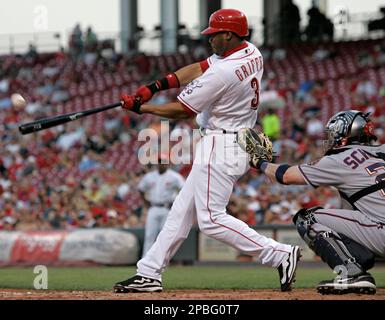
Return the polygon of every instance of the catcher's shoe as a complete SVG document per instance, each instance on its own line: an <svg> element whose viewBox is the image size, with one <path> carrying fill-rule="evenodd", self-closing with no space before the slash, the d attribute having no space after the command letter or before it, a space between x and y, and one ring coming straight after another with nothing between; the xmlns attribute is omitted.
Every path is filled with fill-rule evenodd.
<svg viewBox="0 0 385 320"><path fill-rule="evenodd" d="M279 277L280 279L281 291L285 292L286 291L291 291L292 287L291 286L295 281L295 275L298 263L299 260L301 256L300 251L300 247L298 246L293 246L290 253L289 253L287 258L278 266Z"/></svg>
<svg viewBox="0 0 385 320"><path fill-rule="evenodd" d="M321 281L316 288L317 292L323 294L344 294L348 293L371 294L376 294L376 287L374 278L368 273L353 277L342 278L339 274L335 279L331 280Z"/></svg>
<svg viewBox="0 0 385 320"><path fill-rule="evenodd" d="M162 286L161 281L145 277L138 275L136 275L128 279L117 283L113 287L115 293L119 293L140 292L162 292Z"/></svg>

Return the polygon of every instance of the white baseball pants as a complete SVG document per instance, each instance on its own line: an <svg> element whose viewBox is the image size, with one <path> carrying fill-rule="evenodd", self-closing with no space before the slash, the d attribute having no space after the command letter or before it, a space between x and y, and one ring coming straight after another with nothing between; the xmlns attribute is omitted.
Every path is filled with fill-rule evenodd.
<svg viewBox="0 0 385 320"><path fill-rule="evenodd" d="M259 234L242 221L226 213L226 208L235 183L249 168L247 155L238 145L235 139L235 134L212 134L203 136L196 146L196 152L193 166L184 186L175 200L163 228L154 244L147 253L137 264L137 274L160 280L163 271L183 241L188 235L196 215L200 231L213 238L228 244L241 252L258 257L262 263L276 268L289 253L291 246L283 244Z"/></svg>

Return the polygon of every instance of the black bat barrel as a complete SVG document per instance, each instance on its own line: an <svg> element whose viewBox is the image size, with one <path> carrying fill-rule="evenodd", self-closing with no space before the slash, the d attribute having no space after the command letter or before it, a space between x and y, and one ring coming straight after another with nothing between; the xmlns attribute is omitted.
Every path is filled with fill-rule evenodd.
<svg viewBox="0 0 385 320"><path fill-rule="evenodd" d="M76 120L83 117L100 112L120 106L121 106L121 102L116 103L97 108L85 110L80 112L76 112L58 116L45 118L35 121L20 125L19 128L20 133L24 135L46 129L72 121Z"/></svg>

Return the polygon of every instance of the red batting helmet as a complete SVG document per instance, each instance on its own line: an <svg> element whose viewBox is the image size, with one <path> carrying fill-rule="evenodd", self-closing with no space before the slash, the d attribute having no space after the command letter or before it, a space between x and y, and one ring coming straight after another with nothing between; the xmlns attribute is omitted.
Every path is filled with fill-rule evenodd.
<svg viewBox="0 0 385 320"><path fill-rule="evenodd" d="M230 31L236 34L241 37L247 36L249 34L247 18L241 11L234 9L221 9L216 11L210 16L209 23L209 27L202 31L201 34L208 35L219 32L226 31Z"/></svg>

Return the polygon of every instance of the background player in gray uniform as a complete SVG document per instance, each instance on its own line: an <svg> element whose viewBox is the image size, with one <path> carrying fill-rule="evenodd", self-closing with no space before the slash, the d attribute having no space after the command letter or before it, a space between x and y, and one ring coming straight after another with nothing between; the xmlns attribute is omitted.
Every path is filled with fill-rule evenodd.
<svg viewBox="0 0 385 320"><path fill-rule="evenodd" d="M321 282L317 287L318 292L325 294L355 292L373 294L376 290L375 281L367 271L373 266L375 256L385 256L385 145L375 146L371 144L377 139L373 132L374 127L367 114L353 110L339 112L331 117L326 126L327 139L325 156L313 163L295 166L273 164L260 159L251 157L251 164L261 170L269 177L283 184L308 184L314 187L325 186L332 186L337 188L343 200L343 209L325 209L321 207L300 210L293 219L300 235L309 246L325 262L338 273L337 277L333 280ZM248 150L252 155L257 153Z"/></svg>

